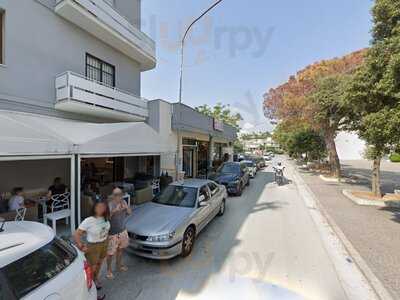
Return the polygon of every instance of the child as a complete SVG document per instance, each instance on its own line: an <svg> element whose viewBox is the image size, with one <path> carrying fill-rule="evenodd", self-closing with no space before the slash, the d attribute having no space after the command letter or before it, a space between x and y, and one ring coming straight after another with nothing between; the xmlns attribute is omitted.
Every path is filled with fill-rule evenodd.
<svg viewBox="0 0 400 300"><path fill-rule="evenodd" d="M24 208L25 206L23 194L23 188L21 187L15 187L12 192L13 196L9 199L9 211L15 211L19 209Z"/></svg>

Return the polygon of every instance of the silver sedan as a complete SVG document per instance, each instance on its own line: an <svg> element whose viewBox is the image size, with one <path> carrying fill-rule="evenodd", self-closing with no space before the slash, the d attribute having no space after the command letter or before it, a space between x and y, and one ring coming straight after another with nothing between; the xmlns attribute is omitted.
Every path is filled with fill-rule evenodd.
<svg viewBox="0 0 400 300"><path fill-rule="evenodd" d="M130 239L130 245L135 254L144 257L155 259L169 259L179 255L185 257L189 255L192 251L196 237L200 232L215 216L224 214L227 196L227 192L225 187L209 180L192 179L181 182L177 182L170 185L157 197L151 202L138 206L127 220L126 224Z"/></svg>

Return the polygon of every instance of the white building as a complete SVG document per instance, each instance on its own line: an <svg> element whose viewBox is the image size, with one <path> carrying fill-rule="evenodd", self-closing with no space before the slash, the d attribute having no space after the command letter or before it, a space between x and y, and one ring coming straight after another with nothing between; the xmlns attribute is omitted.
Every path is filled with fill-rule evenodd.
<svg viewBox="0 0 400 300"><path fill-rule="evenodd" d="M36 199L44 195L55 177L61 177L70 192L71 230L87 215L90 205L85 189L104 189L104 194L109 192L109 183L128 178L133 179L148 176L159 176L163 168L161 156L173 156L177 146L169 144L160 128L171 125L171 119L158 117L166 122L157 128L149 122L149 102L140 96L141 72L153 69L156 65L155 42L140 30L141 0L0 0L0 195L2 195L0 216L6 213L7 200L13 187L24 186L26 198ZM27 215L34 219L40 218L36 207Z"/></svg>

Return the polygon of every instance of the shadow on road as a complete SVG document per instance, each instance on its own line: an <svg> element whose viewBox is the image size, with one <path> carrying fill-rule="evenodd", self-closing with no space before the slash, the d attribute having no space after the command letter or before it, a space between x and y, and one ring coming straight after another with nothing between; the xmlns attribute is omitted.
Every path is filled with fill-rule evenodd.
<svg viewBox="0 0 400 300"><path fill-rule="evenodd" d="M400 178L400 172L387 171L383 170L381 173L381 187L383 193L393 193L394 189L399 188ZM347 166L343 168L343 172L347 175L354 176L358 178L356 185L371 186L372 171L367 169L361 168L347 167Z"/></svg>
<svg viewBox="0 0 400 300"><path fill-rule="evenodd" d="M391 220L397 223L400 223L400 210L399 208L384 207L379 209L379 210L389 212L392 214Z"/></svg>
<svg viewBox="0 0 400 300"><path fill-rule="evenodd" d="M274 182L274 173L263 171L258 174L256 178L252 180L251 185L246 189L241 197L232 197L227 200L227 206L225 216L214 219L200 234L196 242L192 255L186 258L178 257L168 261L154 261L137 257L132 254L126 255L125 260L130 269L129 273L118 274L117 280L105 283L104 289L108 299L157 299L170 300L175 299L181 293L195 295L200 293L212 275L220 272L230 254L242 242L237 237L242 226L250 214L266 210L277 210L286 203L257 203L267 184Z"/></svg>

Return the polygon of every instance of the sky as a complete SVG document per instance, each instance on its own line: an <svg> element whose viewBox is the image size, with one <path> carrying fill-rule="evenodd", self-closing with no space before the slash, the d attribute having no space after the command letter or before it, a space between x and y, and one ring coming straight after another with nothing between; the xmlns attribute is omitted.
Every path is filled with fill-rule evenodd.
<svg viewBox="0 0 400 300"><path fill-rule="evenodd" d="M233 111L240 112L244 119L241 124L244 132L271 130L271 126L262 111L263 94L284 82L293 74L310 64L325 59L339 57L362 48L368 47L371 39L370 31L372 26L370 11L373 4L373 0L274 0L223 0L207 17L198 22L190 33L185 48L185 57L183 87L183 103L194 107L205 104L213 106L218 102L230 105ZM148 99L162 99L172 102L178 101L179 83L180 55L179 42L185 27L216 0L142 0L142 30L156 41L157 57L157 67L153 70L144 72L142 76L142 96Z"/></svg>

